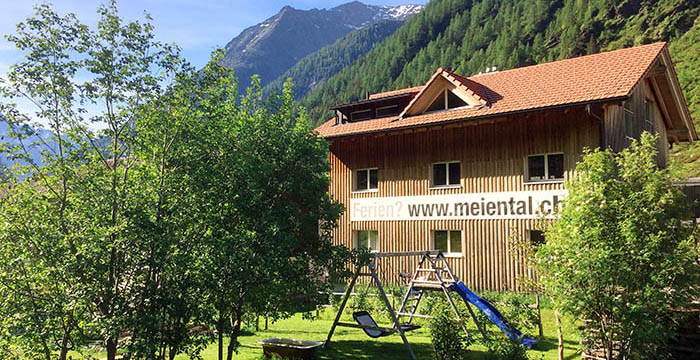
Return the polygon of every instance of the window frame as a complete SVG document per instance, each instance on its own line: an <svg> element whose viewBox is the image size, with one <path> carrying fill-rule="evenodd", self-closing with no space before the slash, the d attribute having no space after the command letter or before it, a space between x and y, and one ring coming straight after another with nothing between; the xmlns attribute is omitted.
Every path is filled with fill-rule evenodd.
<svg viewBox="0 0 700 360"><path fill-rule="evenodd" d="M543 153L529 154L525 156L524 161L524 170L523 184L534 184L557 183L564 183L566 176L566 170L564 164L562 164L563 172L562 177L554 179L549 179L549 156L554 155L560 155L565 156L565 152L552 152L548 153ZM545 173L544 175L545 179L541 180L530 180L529 158L537 156L544 156L545 161L544 166Z"/></svg>
<svg viewBox="0 0 700 360"><path fill-rule="evenodd" d="M431 163L430 170L430 184L429 189L440 189L461 188L462 186L461 179L462 181L462 170L461 161L456 160L454 161L447 161L437 162ZM446 185L435 185L434 165L446 164L446 170L445 174L446 178ZM450 178L449 165L455 163L459 164L459 183L455 184L450 184L449 181Z"/></svg>
<svg viewBox="0 0 700 360"><path fill-rule="evenodd" d="M431 235L431 250L439 250L436 245L436 232L447 232L447 243L448 251L443 251L443 255L446 257L455 258L460 258L464 256L465 246L465 233L463 230L453 229L444 229L438 228L432 230ZM451 233L455 232L459 232L461 251L459 252L452 252L450 239Z"/></svg>
<svg viewBox="0 0 700 360"><path fill-rule="evenodd" d="M366 229L357 229L352 231L353 235L353 242L354 248L360 250L359 237L360 232L364 232L368 233L368 246L367 250L371 253L378 253L379 251L379 239L378 230ZM371 241L369 235L371 233L376 233L377 235L377 242L376 240L377 249L373 250L371 248Z"/></svg>
<svg viewBox="0 0 700 360"><path fill-rule="evenodd" d="M379 167L372 167L370 168L365 168L354 170L352 175L352 193L365 193L378 192L379 178ZM358 189L358 173L363 171L367 171L367 189ZM377 171L377 188L371 188L370 173L373 169Z"/></svg>

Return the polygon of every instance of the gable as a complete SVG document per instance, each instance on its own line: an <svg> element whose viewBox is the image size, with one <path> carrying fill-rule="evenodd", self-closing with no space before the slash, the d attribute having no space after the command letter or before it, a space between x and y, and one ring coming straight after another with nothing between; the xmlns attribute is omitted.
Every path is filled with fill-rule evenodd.
<svg viewBox="0 0 700 360"><path fill-rule="evenodd" d="M468 107L478 108L486 105L486 101L481 98L474 89L471 89L462 82L460 78L447 70L439 68L429 81L413 99L400 115L399 119L408 116L418 115L429 112Z"/></svg>

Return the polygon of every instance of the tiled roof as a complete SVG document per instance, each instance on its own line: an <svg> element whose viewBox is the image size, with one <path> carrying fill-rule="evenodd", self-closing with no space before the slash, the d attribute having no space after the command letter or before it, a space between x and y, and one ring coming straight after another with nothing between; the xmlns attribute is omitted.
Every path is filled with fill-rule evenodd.
<svg viewBox="0 0 700 360"><path fill-rule="evenodd" d="M624 98L629 96L635 86L645 75L665 47L665 42L646 45L585 56L509 70L482 74L465 78L450 72L457 80L470 83L469 88L479 84L479 95L486 100L489 106L476 109L457 109L405 117L389 117L335 125L335 119L330 119L316 129L321 136L332 137L373 132L377 132L463 120L468 120L505 114L553 107ZM421 90L423 86L370 95L370 99L374 99L409 92L416 92Z"/></svg>
<svg viewBox="0 0 700 360"><path fill-rule="evenodd" d="M410 93L417 93L422 90L424 86L423 85L414 87L395 90L384 92L372 94L370 94L369 99L373 100L385 97L400 95Z"/></svg>

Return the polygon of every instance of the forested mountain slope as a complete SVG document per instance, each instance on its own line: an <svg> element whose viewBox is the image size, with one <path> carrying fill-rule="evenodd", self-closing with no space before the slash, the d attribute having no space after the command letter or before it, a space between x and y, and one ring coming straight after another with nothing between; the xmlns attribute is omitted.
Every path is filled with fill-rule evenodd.
<svg viewBox="0 0 700 360"><path fill-rule="evenodd" d="M361 98L366 93L422 84L440 66L449 68L463 75L475 74L491 66L506 69L662 40L677 40L689 30L700 13L700 0L625 1L599 0L485 0L475 1L453 0L433 0L418 14L411 18L397 31L367 54L306 96L301 102L311 110L317 121L323 120L328 114L326 109L333 104Z"/></svg>
<svg viewBox="0 0 700 360"><path fill-rule="evenodd" d="M696 126L700 130L700 16L696 18L693 27L678 39L673 39L670 45L670 50L681 85L692 116ZM674 148L672 153L675 160L683 165L686 174L693 176L700 176L700 144L694 144L678 146Z"/></svg>
<svg viewBox="0 0 700 360"><path fill-rule="evenodd" d="M263 89L266 94L273 90L280 91L287 78L291 78L295 85L295 98L299 99L324 82L333 75L339 72L345 67L351 65L355 60L369 51L377 44L392 34L402 25L404 21L392 20L386 20L354 31L332 44L325 47L320 50L305 57Z"/></svg>

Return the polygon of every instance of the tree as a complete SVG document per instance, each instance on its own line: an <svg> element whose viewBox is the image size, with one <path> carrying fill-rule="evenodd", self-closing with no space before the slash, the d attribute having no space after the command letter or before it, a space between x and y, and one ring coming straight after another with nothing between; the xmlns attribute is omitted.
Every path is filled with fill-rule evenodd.
<svg viewBox="0 0 700 360"><path fill-rule="evenodd" d="M25 53L25 59L12 67L2 93L7 99L24 99L37 107L35 113L23 113L13 104L3 104L1 110L6 117L18 144L10 149L12 156L24 159L28 165L17 170L12 181L3 187L0 208L3 229L0 235L1 313L16 315L3 318L2 342L11 343L25 357L51 359L56 351L60 359L65 359L69 350L80 350L85 343L101 339L110 360L115 358L120 337L132 331L135 299L143 290L142 273L145 253L139 220L149 215L152 182L144 182L149 167L134 155L139 142L134 130L139 108L161 92L161 84L180 64L177 49L154 41L152 26L147 22L125 22L119 17L115 2L99 7L100 20L94 30L85 26L73 15L60 16L48 5L37 6L35 16L19 24L15 33L7 39ZM32 160L27 150L28 129L36 128L35 119L50 125L50 139L39 139L43 146L41 164Z"/></svg>
<svg viewBox="0 0 700 360"><path fill-rule="evenodd" d="M204 78L219 79L219 87L213 88L197 106L206 120L191 134L192 146L183 166L185 177L192 180L190 185L198 207L194 213L202 215L201 221L208 224L204 260L206 292L203 297L210 306L212 320L218 333L219 359L224 357L224 343L228 340L227 359L231 359L237 348L243 319L246 314L264 313L276 318L287 316L299 311L309 311L323 300L319 292L327 289L330 281L343 274L347 251L344 247L331 245L331 232L343 207L330 199L328 193L328 143L313 133L303 110L294 108L291 83L286 83L282 97L274 95L263 103L258 79L254 77L252 86L240 100L235 95L235 79L230 71L213 62L199 75Z"/></svg>
<svg viewBox="0 0 700 360"><path fill-rule="evenodd" d="M671 332L668 309L685 307L698 293L698 266L694 259L698 250L693 240L695 224L688 210L688 202L675 184L676 180L669 170L656 168L656 137L646 133L618 155L609 150L588 152L576 169L576 176L566 185L569 195L558 222L546 234L547 242L539 248L536 255L539 266L547 270L539 275L546 292L552 295L560 309L573 315L577 320L589 320L584 337L584 347L603 347L606 359L647 358L660 352Z"/></svg>

